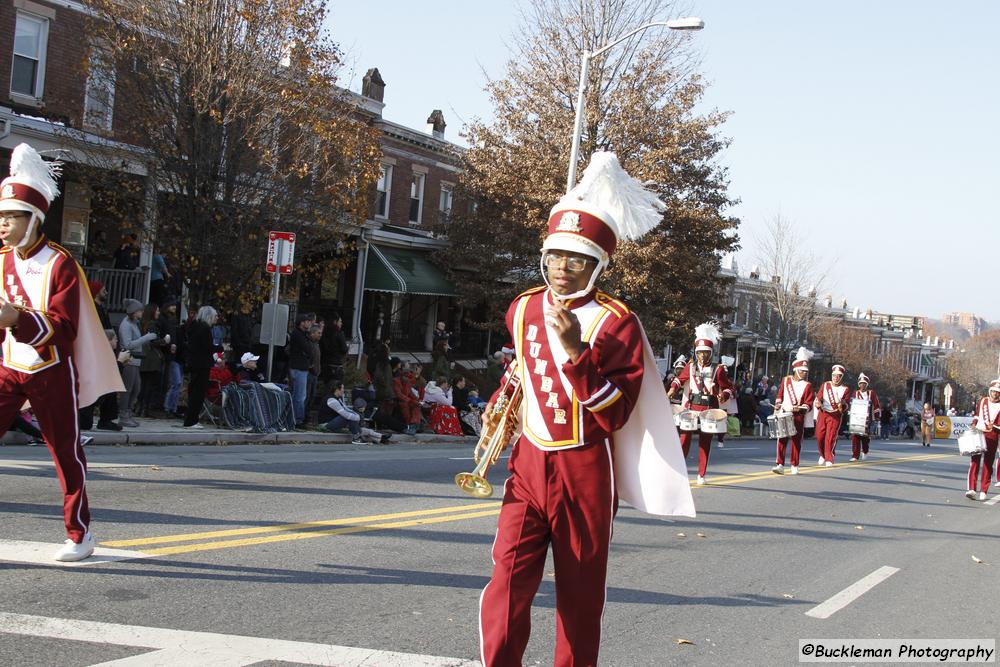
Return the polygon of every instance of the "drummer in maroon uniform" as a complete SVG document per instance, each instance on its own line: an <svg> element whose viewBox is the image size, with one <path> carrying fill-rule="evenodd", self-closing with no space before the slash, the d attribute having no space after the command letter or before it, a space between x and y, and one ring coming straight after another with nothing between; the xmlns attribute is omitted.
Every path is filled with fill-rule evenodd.
<svg viewBox="0 0 1000 667"><path fill-rule="evenodd" d="M835 449L843 416L847 409L848 387L842 383L845 372L844 366L837 364L832 367L831 380L822 384L815 398L814 403L817 413L815 433L820 454L818 465L829 467L834 464Z"/></svg>
<svg viewBox="0 0 1000 667"><path fill-rule="evenodd" d="M712 363L713 351L720 337L718 330L713 324L705 323L696 327L695 360L686 364L674 380L667 396L671 398L679 391L683 392L682 405L688 410L700 413L712 409L719 409L721 404L733 397L734 389L724 365ZM699 455L697 484L704 485L713 434L699 431ZM692 438L692 431L684 431L679 435L683 452L686 458L689 451Z"/></svg>
<svg viewBox="0 0 1000 667"><path fill-rule="evenodd" d="M862 372L858 378L858 388L851 397L851 402L864 400L868 400L868 416L865 429L865 434L852 434L852 462L865 459L869 451L871 423L880 420L881 412L880 402L876 393L873 389L869 389L869 377Z"/></svg>
<svg viewBox="0 0 1000 667"><path fill-rule="evenodd" d="M997 454L1000 437L1000 378L990 383L986 397L981 398L977 406L972 423L973 427L983 432L986 448L984 452L974 455L970 459L970 467L968 475L968 489L965 495L972 500L977 498L977 484L981 483L979 487L978 500L985 501L992 474L993 465Z"/></svg>
<svg viewBox="0 0 1000 667"><path fill-rule="evenodd" d="M796 432L791 437L777 438L776 464L771 470L777 474L783 474L787 444L791 441L792 446L790 454L790 474L797 476L804 429L812 425L811 405L814 399L814 390L808 379L808 363L814 354L804 347L800 347L792 364L792 375L784 377L779 385L776 400L776 407L781 413L792 413Z"/></svg>

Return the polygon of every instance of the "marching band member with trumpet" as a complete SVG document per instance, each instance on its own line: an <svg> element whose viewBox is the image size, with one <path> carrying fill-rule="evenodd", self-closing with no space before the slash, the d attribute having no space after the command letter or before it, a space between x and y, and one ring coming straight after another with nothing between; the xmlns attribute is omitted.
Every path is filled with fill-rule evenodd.
<svg viewBox="0 0 1000 667"><path fill-rule="evenodd" d="M705 323L695 328L695 359L687 364L675 378L668 393L668 398L673 398L679 391L683 392L682 405L688 410L700 413L712 409L717 409L733 397L734 388L723 364L712 364L713 351L720 338L718 329L710 323ZM698 436L699 455L697 484L702 486L705 482L713 434L699 431ZM692 438L692 431L685 431L680 434L681 449L687 458Z"/></svg>
<svg viewBox="0 0 1000 667"><path fill-rule="evenodd" d="M0 182L0 279L0 337L3 341L3 359L0 368L0 424L8 425L29 400L53 460L63 494L63 511L67 540L54 556L57 561L79 561L92 555L96 542L90 531L90 515L86 484L86 460L79 433L78 408L90 405L104 394L125 391L81 268L71 254L45 237L40 230L50 205L59 193L57 185L58 165L47 163L27 143L15 147L11 159L11 176Z"/></svg>
<svg viewBox="0 0 1000 667"><path fill-rule="evenodd" d="M845 372L843 365L836 364L832 367L831 380L823 383L818 391L814 401L814 406L817 413L815 433L820 454L818 464L829 467L834 464L835 449L843 416L847 409L848 387L842 383Z"/></svg>
<svg viewBox="0 0 1000 667"><path fill-rule="evenodd" d="M526 291L512 302L506 318L516 352L514 366L520 392L522 433L513 447L493 551L493 576L480 597L481 663L486 667L519 666L529 638L531 604L540 583L550 543L553 551L557 607L555 665L594 665L598 661L610 539L619 497L648 513L693 515L693 506L673 423L652 354L638 318L623 303L595 289L595 282L607 267L620 237L633 241L660 222L664 205L623 171L613 153L595 153L580 183L550 212L547 237L542 247L541 270L546 286ZM492 398L484 413L486 432L498 418L493 409L503 389ZM644 451L641 482L636 452L656 441L654 456Z"/></svg>
<svg viewBox="0 0 1000 667"><path fill-rule="evenodd" d="M811 412L814 396L814 389L808 380L809 360L813 357L813 353L804 347L800 347L792 364L792 375L785 376L779 385L775 403L781 412L792 414L796 433L789 437L777 438L776 464L771 470L777 474L783 474L787 444L791 441L790 464L790 474L797 476L803 435L806 428L812 425L813 418Z"/></svg>
<svg viewBox="0 0 1000 667"><path fill-rule="evenodd" d="M987 395L979 400L972 423L973 427L983 432L986 446L985 452L971 456L966 496L973 500L977 498L976 490L979 483L978 500L984 501L991 481L994 462L996 458L1000 436L1000 378L990 382Z"/></svg>
<svg viewBox="0 0 1000 667"><path fill-rule="evenodd" d="M868 417L864 435L852 434L852 456L851 461L864 460L869 452L870 436L870 430L873 420L881 420L881 407L877 394L874 389L869 389L869 377L862 372L858 378L858 389L852 394L851 402L858 400L865 400L869 401L868 410Z"/></svg>

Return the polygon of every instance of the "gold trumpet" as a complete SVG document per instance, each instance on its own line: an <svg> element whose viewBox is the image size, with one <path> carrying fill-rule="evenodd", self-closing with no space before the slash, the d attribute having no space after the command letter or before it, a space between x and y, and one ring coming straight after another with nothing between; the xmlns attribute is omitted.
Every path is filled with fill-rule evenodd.
<svg viewBox="0 0 1000 667"><path fill-rule="evenodd" d="M490 409L491 421L484 420L482 431L474 452L474 459L477 464L473 471L460 473L455 476L455 483L464 492L476 498L487 498L492 496L493 488L486 478L487 470L495 464L510 440L517 426L517 417L522 398L521 384L515 384L509 395L507 390L514 376L513 367L510 376L502 389L496 402Z"/></svg>

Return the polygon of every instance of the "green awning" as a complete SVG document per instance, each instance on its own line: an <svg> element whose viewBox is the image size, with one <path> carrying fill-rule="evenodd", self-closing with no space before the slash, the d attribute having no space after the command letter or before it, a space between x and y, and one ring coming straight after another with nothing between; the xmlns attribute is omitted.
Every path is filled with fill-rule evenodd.
<svg viewBox="0 0 1000 667"><path fill-rule="evenodd" d="M430 262L426 253L414 250L384 246L378 246L373 244L369 246L364 285L365 290L387 292L442 296L455 296L457 292L454 286L437 267Z"/></svg>

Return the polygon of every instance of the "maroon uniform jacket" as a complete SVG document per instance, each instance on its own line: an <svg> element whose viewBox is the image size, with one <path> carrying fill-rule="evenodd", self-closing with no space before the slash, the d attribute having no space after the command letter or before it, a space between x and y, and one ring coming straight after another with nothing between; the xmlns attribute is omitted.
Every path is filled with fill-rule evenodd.
<svg viewBox="0 0 1000 667"><path fill-rule="evenodd" d="M789 408L804 406L811 410L815 397L814 388L808 380L797 381L791 376L785 376L779 385L774 406L775 412L784 411L786 402ZM805 415L808 410L806 412L800 411L793 411L796 417Z"/></svg>
<svg viewBox="0 0 1000 667"><path fill-rule="evenodd" d="M731 399L734 392L733 384L729 378L724 365L719 364L715 367L712 384L710 388L704 383L703 375L696 367L697 361L692 361L686 364L671 384L672 389L684 390L683 406L687 409L698 411L719 408L721 404ZM697 400L698 395L706 398L701 401Z"/></svg>
<svg viewBox="0 0 1000 667"><path fill-rule="evenodd" d="M840 417L847 411L847 406L850 395L850 390L846 385L834 386L831 381L827 381L822 384L817 392L816 398L822 402L820 411L825 412L833 416Z"/></svg>
<svg viewBox="0 0 1000 667"><path fill-rule="evenodd" d="M979 424L979 428L983 430L985 438L995 442L1000 436L1000 403L990 403L987 396L980 399L975 414L976 420ZM985 425L992 425L992 429L987 431ZM989 418L993 412L993 419Z"/></svg>
<svg viewBox="0 0 1000 667"><path fill-rule="evenodd" d="M638 320L624 304L599 291L565 304L580 321L584 350L575 363L571 363L556 334L545 322L545 311L553 302L547 288L539 287L519 295L508 309L506 320L516 351L513 382L519 383L523 391L523 435L540 449L547 450L577 447L606 439L625 424L636 402L641 386L644 370L642 333Z"/></svg>

